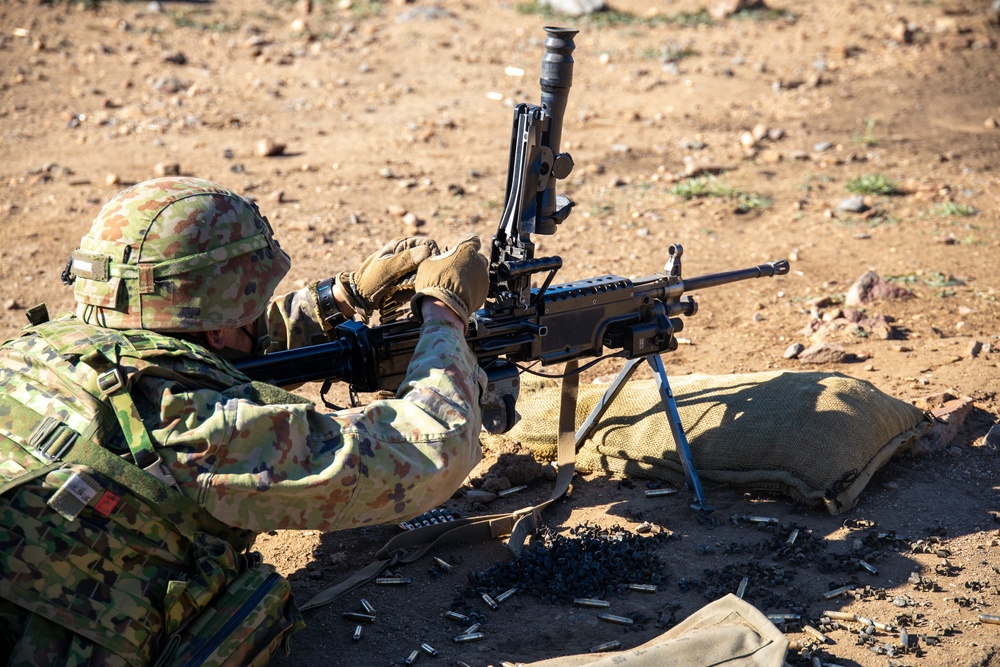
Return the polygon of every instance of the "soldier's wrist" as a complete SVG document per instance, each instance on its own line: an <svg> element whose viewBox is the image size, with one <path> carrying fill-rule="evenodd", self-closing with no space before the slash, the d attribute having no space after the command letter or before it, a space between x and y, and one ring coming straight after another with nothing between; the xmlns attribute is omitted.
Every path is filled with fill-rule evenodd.
<svg viewBox="0 0 1000 667"><path fill-rule="evenodd" d="M318 310L322 324L325 330L330 330L351 317L353 312L343 295L342 289L334 277L317 282L315 289Z"/></svg>

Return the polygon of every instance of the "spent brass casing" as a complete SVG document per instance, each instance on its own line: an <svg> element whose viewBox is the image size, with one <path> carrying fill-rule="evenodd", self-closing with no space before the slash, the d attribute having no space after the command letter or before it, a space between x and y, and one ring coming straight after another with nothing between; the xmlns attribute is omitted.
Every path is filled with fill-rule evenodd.
<svg viewBox="0 0 1000 667"><path fill-rule="evenodd" d="M438 655L438 651L426 643L422 643L420 648L430 656L435 657Z"/></svg>
<svg viewBox="0 0 1000 667"><path fill-rule="evenodd" d="M371 603L363 598L359 601L362 607L366 613L374 616L376 613L375 609Z"/></svg>
<svg viewBox="0 0 1000 667"><path fill-rule="evenodd" d="M874 575L878 575L878 569L863 560L859 560L859 565L870 573Z"/></svg>
<svg viewBox="0 0 1000 667"><path fill-rule="evenodd" d="M655 585L651 584L643 584L633 583L626 585L628 589L637 591L646 592L657 592L659 588Z"/></svg>
<svg viewBox="0 0 1000 667"><path fill-rule="evenodd" d="M353 641L357 642L362 638L363 630L363 626L358 624L355 628L353 635Z"/></svg>
<svg viewBox="0 0 1000 667"><path fill-rule="evenodd" d="M499 604L502 603L514 595L518 592L518 588L516 586L505 591L500 594L495 598L495 602Z"/></svg>
<svg viewBox="0 0 1000 667"><path fill-rule="evenodd" d="M799 535L799 529L794 528L787 539L785 544L790 547L794 545Z"/></svg>
<svg viewBox="0 0 1000 667"><path fill-rule="evenodd" d="M597 653L606 651L613 650L620 648L621 644L618 640L615 640L607 642L591 647L589 650L590 653Z"/></svg>
<svg viewBox="0 0 1000 667"><path fill-rule="evenodd" d="M978 620L983 623L1000 625L1000 615L979 614Z"/></svg>
<svg viewBox="0 0 1000 667"><path fill-rule="evenodd" d="M742 579L737 589L736 596L741 599L743 598L747 587L749 582L749 578L745 576Z"/></svg>
<svg viewBox="0 0 1000 667"><path fill-rule="evenodd" d="M909 634L907 629L904 627L900 629L898 647L904 649L908 648L909 644Z"/></svg>
<svg viewBox="0 0 1000 667"><path fill-rule="evenodd" d="M474 632L476 633L471 633L459 635L453 638L453 641L457 643L463 643L480 640L486 636L480 632Z"/></svg>
<svg viewBox="0 0 1000 667"><path fill-rule="evenodd" d="M787 623L801 620L801 616L796 614L784 614L780 613L778 614L768 614L767 617L772 623L778 622L781 623Z"/></svg>
<svg viewBox="0 0 1000 667"><path fill-rule="evenodd" d="M755 516L744 516L744 520L754 523L763 524L775 524L779 523L779 519L771 517Z"/></svg>
<svg viewBox="0 0 1000 667"><path fill-rule="evenodd" d="M498 605L496 601L487 593L482 593L481 597L486 604L492 609L494 610L498 609Z"/></svg>
<svg viewBox="0 0 1000 667"><path fill-rule="evenodd" d="M834 620L853 621L860 621L861 619L855 614L846 612L834 611L825 611L821 614Z"/></svg>
<svg viewBox="0 0 1000 667"><path fill-rule="evenodd" d="M443 617L448 619L457 621L465 623L471 619L469 617L460 613L453 611L449 610L443 613Z"/></svg>
<svg viewBox="0 0 1000 667"><path fill-rule="evenodd" d="M475 623L464 630L461 634L472 634L478 632L481 627L481 623Z"/></svg>
<svg viewBox="0 0 1000 667"><path fill-rule="evenodd" d="M663 496L672 495L678 493L678 489L672 488L665 488L661 489L654 489L646 490L644 494L646 498Z"/></svg>
<svg viewBox="0 0 1000 667"><path fill-rule="evenodd" d="M508 496L519 492L524 490L528 488L527 485L518 485L504 490L498 491L496 495L500 497Z"/></svg>
<svg viewBox="0 0 1000 667"><path fill-rule="evenodd" d="M810 635L822 643L828 643L829 639L826 635L817 629L809 625L803 625L803 631Z"/></svg>
<svg viewBox="0 0 1000 667"><path fill-rule="evenodd" d="M405 661L405 665L413 665L415 662L420 652L414 649L410 654Z"/></svg>
<svg viewBox="0 0 1000 667"><path fill-rule="evenodd" d="M356 612L344 612L342 617L352 620L365 623L372 623L376 621L376 616L371 614L367 614Z"/></svg>
<svg viewBox="0 0 1000 667"><path fill-rule="evenodd" d="M824 599L831 599L839 596L849 591L854 589L854 585L846 585L823 594Z"/></svg>
<svg viewBox="0 0 1000 667"><path fill-rule="evenodd" d="M453 568L453 566L442 559L438 557L434 557L433 559L437 565L446 571L450 572Z"/></svg>
<svg viewBox="0 0 1000 667"><path fill-rule="evenodd" d="M589 598L577 598L572 602L578 606L601 608L605 608L610 606L609 602L604 600Z"/></svg>
<svg viewBox="0 0 1000 667"><path fill-rule="evenodd" d="M623 625L632 625L634 621L628 617L610 614L600 614L598 618L607 622Z"/></svg>
<svg viewBox="0 0 1000 667"><path fill-rule="evenodd" d="M398 577L383 577L374 579L377 585L403 585L411 583L411 579Z"/></svg>

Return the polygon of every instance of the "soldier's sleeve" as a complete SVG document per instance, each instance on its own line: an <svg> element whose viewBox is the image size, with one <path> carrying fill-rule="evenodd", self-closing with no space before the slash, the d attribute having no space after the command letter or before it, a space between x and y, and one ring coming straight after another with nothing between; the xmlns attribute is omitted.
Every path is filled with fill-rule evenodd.
<svg viewBox="0 0 1000 667"><path fill-rule="evenodd" d="M175 416L192 428L175 424L171 433L153 433L167 445L164 456L184 490L202 503L215 516L230 525L261 531L277 529L335 530L376 523L393 523L413 517L449 499L481 457L479 438L481 423L479 402L486 378L457 328L429 321L425 326L397 398L374 402L362 408L323 415L312 404L262 405L237 397L210 405L217 392L195 391L184 397L183 404L160 411L165 425ZM199 409L211 413L200 419L193 416Z"/></svg>
<svg viewBox="0 0 1000 667"><path fill-rule="evenodd" d="M314 284L310 286L273 298L267 309L267 319L271 342L268 352L290 349L328 341L320 315Z"/></svg>

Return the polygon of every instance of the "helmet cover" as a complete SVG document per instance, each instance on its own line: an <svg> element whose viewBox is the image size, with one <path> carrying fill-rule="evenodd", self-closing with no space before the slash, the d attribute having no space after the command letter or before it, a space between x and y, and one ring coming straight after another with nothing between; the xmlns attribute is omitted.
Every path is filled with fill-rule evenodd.
<svg viewBox="0 0 1000 667"><path fill-rule="evenodd" d="M256 204L223 187L202 179L186 177L167 177L141 182L117 194L103 207L71 258L69 270L75 278L74 294L79 318L89 323L113 329L143 329L164 332L185 332L232 328L247 325L264 311L278 284L290 268L290 258L281 249L266 218L260 214Z"/></svg>

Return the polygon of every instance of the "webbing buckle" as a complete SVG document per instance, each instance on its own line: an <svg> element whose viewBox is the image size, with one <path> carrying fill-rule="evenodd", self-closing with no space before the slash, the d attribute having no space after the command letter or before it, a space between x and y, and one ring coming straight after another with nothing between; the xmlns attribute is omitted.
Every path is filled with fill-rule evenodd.
<svg viewBox="0 0 1000 667"><path fill-rule="evenodd" d="M124 376L120 369L116 367L97 375L97 386L104 396L111 394L125 386Z"/></svg>
<svg viewBox="0 0 1000 667"><path fill-rule="evenodd" d="M35 429L29 439L28 444L40 455L50 462L60 460L74 444L77 438L78 434L60 421L52 417L46 417Z"/></svg>

